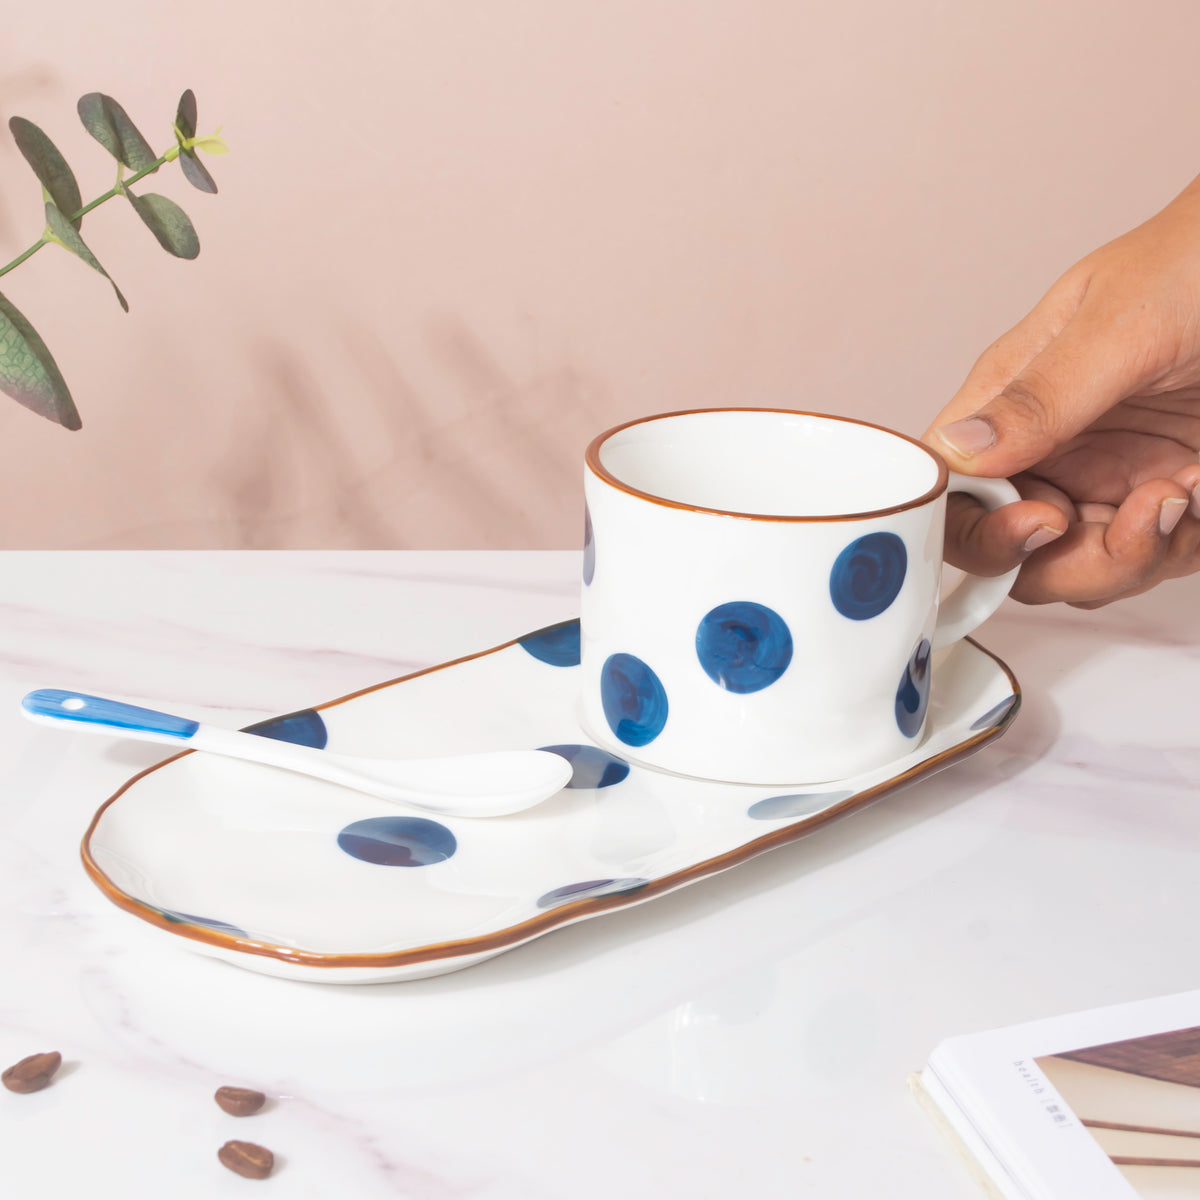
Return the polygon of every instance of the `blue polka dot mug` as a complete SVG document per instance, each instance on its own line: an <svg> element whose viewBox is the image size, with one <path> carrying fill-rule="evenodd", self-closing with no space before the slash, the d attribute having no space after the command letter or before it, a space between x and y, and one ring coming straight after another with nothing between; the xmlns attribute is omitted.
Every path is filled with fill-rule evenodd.
<svg viewBox="0 0 1200 1200"><path fill-rule="evenodd" d="M858 420L787 410L733 408L669 413L636 420L603 433L586 450L582 608L582 718L600 745L640 764L708 779L771 785L838 780L882 766L912 750L925 730L934 652L961 639L994 612L1010 590L1016 573L992 579L966 577L939 606L946 493L964 490L992 509L1019 498L1011 483L951 474L941 457L914 439Z"/></svg>

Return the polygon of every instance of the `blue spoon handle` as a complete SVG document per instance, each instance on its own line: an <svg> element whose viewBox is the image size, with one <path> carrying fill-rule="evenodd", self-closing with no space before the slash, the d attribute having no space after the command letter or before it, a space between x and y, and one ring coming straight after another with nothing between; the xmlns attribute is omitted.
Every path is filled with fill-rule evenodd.
<svg viewBox="0 0 1200 1200"><path fill-rule="evenodd" d="M193 737L200 725L195 721L99 697L56 689L40 689L27 694L21 702L26 715L55 724L60 723L87 726L97 729L118 729L154 740L185 741Z"/></svg>

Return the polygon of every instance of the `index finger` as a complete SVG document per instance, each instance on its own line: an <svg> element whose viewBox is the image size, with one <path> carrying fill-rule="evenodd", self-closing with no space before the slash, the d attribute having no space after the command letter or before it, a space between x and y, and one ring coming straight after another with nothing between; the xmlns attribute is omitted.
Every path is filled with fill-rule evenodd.
<svg viewBox="0 0 1200 1200"><path fill-rule="evenodd" d="M1012 382L1028 364L1048 347L1075 314L1087 289L1087 278L1074 271L1069 271L1057 281L1028 313L1010 329L985 349L973 365L959 389L926 430L922 440L928 441L936 428L974 413Z"/></svg>

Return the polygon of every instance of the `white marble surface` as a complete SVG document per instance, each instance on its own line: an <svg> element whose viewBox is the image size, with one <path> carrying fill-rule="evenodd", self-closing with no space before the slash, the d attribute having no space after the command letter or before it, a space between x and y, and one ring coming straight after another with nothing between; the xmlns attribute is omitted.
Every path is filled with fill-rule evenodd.
<svg viewBox="0 0 1200 1200"><path fill-rule="evenodd" d="M1195 583L1188 581L1099 613L1005 607L980 636L1021 679L1026 703L1010 733L975 757L808 838L651 903L566 928L462 973L401 984L343 988L270 979L178 949L107 902L82 873L77 843L93 811L128 776L161 757L155 747L34 727L17 714L20 695L42 685L95 691L236 725L306 706L576 615L576 553L165 553L6 553L0 563L0 1066L39 1050L60 1049L66 1062L52 1088L26 1097L0 1091L0 1194L16 1197L105 1196L183 1200L248 1194L491 1200L840 1197L970 1200L975 1187L908 1096L904 1080L944 1035L1200 985L1192 916L1200 905ZM262 1184L229 1175L214 1157L222 1141L242 1137L275 1150L278 1172ZM217 1110L210 1093L225 1082L260 1088L273 1098L264 1113L240 1121Z"/></svg>

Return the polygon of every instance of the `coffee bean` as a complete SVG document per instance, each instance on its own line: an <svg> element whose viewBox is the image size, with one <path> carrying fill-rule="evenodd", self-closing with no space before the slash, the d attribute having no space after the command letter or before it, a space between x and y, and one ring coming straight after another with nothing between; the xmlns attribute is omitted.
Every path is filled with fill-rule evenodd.
<svg viewBox="0 0 1200 1200"><path fill-rule="evenodd" d="M230 1170L246 1178L263 1179L270 1174L274 1164L274 1157L271 1151L259 1145L244 1141L232 1140L225 1143L218 1152L219 1161Z"/></svg>
<svg viewBox="0 0 1200 1200"><path fill-rule="evenodd" d="M0 1075L0 1081L8 1090L19 1093L31 1093L45 1088L49 1083L62 1062L61 1054L56 1051L35 1054L27 1057L3 1071Z"/></svg>
<svg viewBox="0 0 1200 1200"><path fill-rule="evenodd" d="M229 1114L239 1117L249 1116L258 1112L264 1105L266 1098L262 1092L250 1089L222 1085L215 1093L214 1098L219 1107Z"/></svg>

